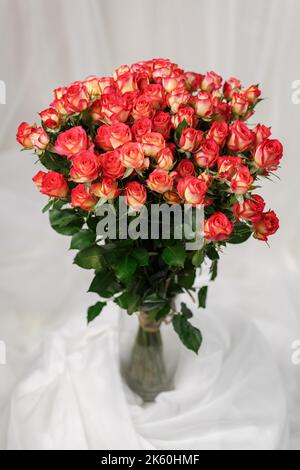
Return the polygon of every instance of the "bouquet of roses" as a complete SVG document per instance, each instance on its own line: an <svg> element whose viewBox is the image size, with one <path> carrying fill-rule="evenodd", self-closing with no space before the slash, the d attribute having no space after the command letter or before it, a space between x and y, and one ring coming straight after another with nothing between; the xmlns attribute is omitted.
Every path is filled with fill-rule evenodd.
<svg viewBox="0 0 300 470"><path fill-rule="evenodd" d="M130 314L139 312L142 330L151 332L163 322L171 322L183 343L189 348L197 352L202 340L200 331L189 322L192 314L184 302L178 312L172 300L184 291L195 297L194 281L197 269L208 261L212 280L216 278L219 255L227 243L243 243L252 235L257 239L265 241L278 230L279 223L274 211L265 210L265 201L256 191L258 181L270 177L278 167L283 154L283 148L279 141L270 138L270 128L260 124L255 127L244 124L253 114L261 94L257 84L244 89L239 80L232 78L224 82L214 71L204 74L186 72L167 59L155 59L119 67L111 77L91 77L54 90L54 99L48 108L40 113L41 125L22 123L17 130L17 139L24 149L33 150L39 162L45 169L34 176L33 180L41 193L50 198L44 210L49 212L51 226L60 234L72 236L71 249L78 250L74 263L83 268L96 271L89 290L100 295L100 301L88 309L88 322L100 314L109 298ZM120 219L119 201L123 197L128 208L127 226L138 218L144 210L154 204L183 207L202 208L205 220L195 228L195 237L202 232L205 242L195 250L186 250L184 238L175 237L173 230L167 239L162 237L150 238L124 237L118 225L113 240L96 230L104 216L100 210L106 203ZM207 285L197 291L199 307L206 307Z"/></svg>

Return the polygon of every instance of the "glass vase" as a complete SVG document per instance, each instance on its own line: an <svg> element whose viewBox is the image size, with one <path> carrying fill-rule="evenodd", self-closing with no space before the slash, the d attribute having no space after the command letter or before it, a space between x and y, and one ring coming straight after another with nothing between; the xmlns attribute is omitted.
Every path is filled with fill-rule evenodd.
<svg viewBox="0 0 300 470"><path fill-rule="evenodd" d="M150 321L147 314L140 312L139 317L139 326L138 330L125 373L127 383L132 390L142 398L144 402L153 402L159 393L172 389L172 380L168 376L164 356L162 336L160 331L161 323L155 323Z"/></svg>

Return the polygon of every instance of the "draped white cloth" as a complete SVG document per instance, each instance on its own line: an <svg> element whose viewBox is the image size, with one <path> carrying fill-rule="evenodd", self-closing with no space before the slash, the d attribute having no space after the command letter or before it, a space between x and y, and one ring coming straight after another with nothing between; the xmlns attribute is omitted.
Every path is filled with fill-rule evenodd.
<svg viewBox="0 0 300 470"><path fill-rule="evenodd" d="M273 450L287 448L287 425L286 402L278 371L260 333L251 324L231 316L221 319L213 315L203 315L197 322L204 334L205 339L201 354L197 357L178 345L169 328L165 339L168 364L177 362L174 390L160 394L155 403L142 406L140 399L131 392L121 380L119 364L119 344L125 343L125 352L134 334L132 318L127 326L121 314L119 326L116 317L111 313L110 321L96 322L90 330L77 318L72 320L59 331L51 332L45 340L42 355L31 365L32 369L24 381L16 387L11 398L7 445L7 449L142 449L210 449Z"/></svg>
<svg viewBox="0 0 300 470"><path fill-rule="evenodd" d="M0 448L109 448L183 448L261 448L300 448L300 367L291 363L292 343L300 338L299 264L300 254L298 239L300 224L298 129L300 106L292 103L292 82L300 79L298 52L300 3L296 0L209 0L106 0L0 0L0 79L6 83L6 105L0 104L0 209L1 213L0 314L0 341L6 342L7 364L0 366ZM37 168L28 152L19 154L14 138L16 128L21 120L35 121L36 112L46 107L51 100L51 89L91 74L107 75L120 64L158 56L169 57L187 69L203 72L214 69L225 77L238 76L245 85L259 82L267 99L259 107L254 119L272 126L273 135L284 142L285 156L280 173L281 181L274 184L266 182L262 193L281 218L281 231L270 240L271 248L252 239L244 245L229 247L222 258L219 278L210 288L207 314L197 312L197 319L203 326L206 343L198 359L185 351L177 375L177 391L161 396L153 408L141 409L122 387L117 370L116 321L110 307L87 332L83 324L86 307L97 299L86 292L92 275L72 266L73 253L67 251L69 240L52 232L40 210L45 199L37 193L30 180ZM284 401L287 401L290 433L288 443ZM183 399L178 410L178 396Z"/></svg>

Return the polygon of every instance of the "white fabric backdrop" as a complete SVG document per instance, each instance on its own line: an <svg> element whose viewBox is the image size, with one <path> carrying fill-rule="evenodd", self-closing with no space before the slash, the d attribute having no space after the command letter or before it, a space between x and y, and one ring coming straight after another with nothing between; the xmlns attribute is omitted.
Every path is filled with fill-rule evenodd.
<svg viewBox="0 0 300 470"><path fill-rule="evenodd" d="M0 311L0 339L7 344L7 366L0 366L0 448L5 448L7 441L8 404L13 388L28 372L40 352L45 336L85 310L94 298L85 294L91 275L72 266L72 253L67 252L68 240L52 232L40 210L43 200L31 183L34 159L27 153L19 153L14 138L16 127L21 120L34 121L37 111L46 107L51 99L51 89L94 73L101 75L109 74L120 64L158 56L169 57L185 68L201 72L214 69L225 77L238 76L245 84L260 83L267 100L260 105L255 119L273 126L273 134L284 142L285 156L280 174L282 181L264 185L263 195L281 218L281 230L271 241L271 248L253 240L242 246L228 248L222 259L219 278L210 291L208 311L226 318L228 313L253 321L265 338L266 346L271 348L274 361L279 367L288 402L291 434L290 448L300 448L300 367L291 363L291 343L300 338L299 287L300 246L298 242L300 206L298 194L300 163L298 152L298 127L300 107L291 103L292 82L300 78L298 46L300 39L299 26L300 5L298 0L213 0L209 2L200 0L51 0L0 0L0 79L7 84L7 105L0 105L0 148L1 170L0 174L1 220Z"/></svg>

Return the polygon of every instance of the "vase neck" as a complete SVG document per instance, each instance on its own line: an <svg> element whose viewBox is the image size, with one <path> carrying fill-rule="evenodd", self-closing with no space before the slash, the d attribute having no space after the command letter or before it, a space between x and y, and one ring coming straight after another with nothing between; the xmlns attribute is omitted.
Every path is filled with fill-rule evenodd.
<svg viewBox="0 0 300 470"><path fill-rule="evenodd" d="M150 314L147 313L143 311L139 311L139 322L141 329L147 332L152 333L156 333L160 331L160 329L162 321L153 321Z"/></svg>

